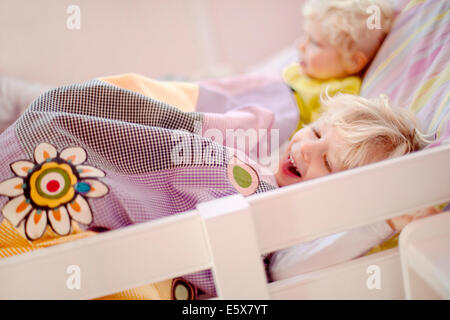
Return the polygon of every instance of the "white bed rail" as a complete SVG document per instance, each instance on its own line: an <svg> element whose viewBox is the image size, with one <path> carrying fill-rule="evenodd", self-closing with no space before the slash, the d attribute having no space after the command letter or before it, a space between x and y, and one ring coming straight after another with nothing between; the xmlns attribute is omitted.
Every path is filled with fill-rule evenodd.
<svg viewBox="0 0 450 320"><path fill-rule="evenodd" d="M0 299L88 299L102 296L138 286L210 268L215 275L219 298L230 299L242 298L255 299L269 297L280 298L280 287L275 284L267 285L262 274L262 262L258 259L259 255L331 234L379 221L421 208L450 201L450 145L445 145L399 158L385 161L246 198L237 195L198 205L198 210L100 234L95 236L13 257L0 260ZM67 272L80 271L80 288L68 285L74 275ZM255 290L241 290L254 286Z"/></svg>
<svg viewBox="0 0 450 320"><path fill-rule="evenodd" d="M311 299L322 300L326 299L359 300L376 300L385 299L392 300L405 299L402 277L402 270L400 264L399 251L397 247L374 254L309 273L300 275L287 279L270 283L269 288L271 299L291 300L304 299L306 300ZM375 276L373 267L377 269L378 282L374 285L373 276Z"/></svg>
<svg viewBox="0 0 450 320"><path fill-rule="evenodd" d="M449 211L428 219L422 219L410 224L403 230L399 240L399 244L401 260L402 274L404 280L405 296L408 299L450 299L450 211Z"/></svg>

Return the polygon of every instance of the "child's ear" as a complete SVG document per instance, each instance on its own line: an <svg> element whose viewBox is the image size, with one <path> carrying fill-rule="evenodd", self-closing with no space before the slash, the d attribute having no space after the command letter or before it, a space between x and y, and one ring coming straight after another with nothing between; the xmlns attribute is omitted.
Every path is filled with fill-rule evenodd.
<svg viewBox="0 0 450 320"><path fill-rule="evenodd" d="M346 67L346 72L351 75L352 74L356 74L360 72L366 65L368 61L368 59L365 53L361 51L357 51L352 53Z"/></svg>

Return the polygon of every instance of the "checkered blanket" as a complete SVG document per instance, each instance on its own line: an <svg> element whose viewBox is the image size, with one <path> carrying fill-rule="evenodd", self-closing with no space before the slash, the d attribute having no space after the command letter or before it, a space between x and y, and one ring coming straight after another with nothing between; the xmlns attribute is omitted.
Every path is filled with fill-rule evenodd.
<svg viewBox="0 0 450 320"><path fill-rule="evenodd" d="M26 185L33 181L28 176L36 173L51 157L47 155L39 165L38 145L44 144L57 150L57 154L62 157L61 151L71 147L75 150L84 149L86 156L84 164L104 172L98 179L109 190L104 196L88 199L92 220L85 228L96 231L110 230L183 212L195 208L197 203L237 193L237 189L230 179L229 164L235 155L230 149L203 136L201 127L208 115L198 112L184 112L169 105L137 93L117 87L102 81L94 80L86 83L66 86L51 90L38 97L21 117L0 136L0 183L14 177L14 164L21 160L31 162L36 161L36 166L16 179L23 179L24 199L32 194L34 185ZM215 293L211 272L206 270L184 277L209 294ZM38 177L36 184L41 183L37 195L54 194L62 182L56 176ZM32 197L22 207L33 206L34 221L39 218L42 211L50 217L51 207L42 204L36 205ZM77 183L74 195L89 195L94 187L86 181ZM252 193L275 189L273 183L260 178ZM0 196L0 206L4 211L8 201L16 198ZM67 160L69 165L74 168L74 176L80 178L73 163L66 159L58 162L56 166ZM213 157L214 161L205 161L205 151ZM66 204L67 211L72 212L71 204ZM49 220L49 226L55 229L53 224L54 220ZM253 168L257 174L258 168Z"/></svg>

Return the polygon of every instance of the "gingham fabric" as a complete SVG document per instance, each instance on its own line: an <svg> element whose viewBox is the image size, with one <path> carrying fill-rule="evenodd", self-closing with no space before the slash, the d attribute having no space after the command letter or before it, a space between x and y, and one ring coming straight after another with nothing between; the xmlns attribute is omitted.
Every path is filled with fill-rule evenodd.
<svg viewBox="0 0 450 320"><path fill-rule="evenodd" d="M170 106L130 91L124 90L97 80L93 80L83 84L77 84L54 89L39 97L32 103L30 108L18 121L16 130L21 143L28 154L32 155L36 145L44 141L61 148L73 145L81 146L89 152L91 162L104 169L109 169L125 174L140 174L165 168L173 167L169 158L170 152L178 141L172 141L164 137L173 135L173 130L181 130L177 134L181 136L199 132L203 114L197 113L184 113Z"/></svg>
<svg viewBox="0 0 450 320"><path fill-rule="evenodd" d="M105 171L105 176L100 179L109 189L108 194L100 198L88 199L94 221L88 226L90 230L99 231L116 229L132 224L151 220L194 209L197 203L237 193L227 175L227 164L233 156L233 151L201 135L203 124L207 115L194 112L183 112L169 105L137 93L117 87L102 81L94 80L86 83L67 86L48 91L36 99L18 121L0 135L0 182L13 176L9 164L18 160L32 160L35 147L43 142L53 145L59 152L68 147L82 147L87 153L86 164ZM214 296L215 290L211 270L204 270L184 277L207 293ZM255 193L275 189L273 179L265 179L262 173ZM184 160L180 164L173 159L173 149L182 147ZM205 149L217 156L214 162L203 161ZM0 196L0 208L8 201L8 197ZM256 163L252 161L252 166L257 172Z"/></svg>

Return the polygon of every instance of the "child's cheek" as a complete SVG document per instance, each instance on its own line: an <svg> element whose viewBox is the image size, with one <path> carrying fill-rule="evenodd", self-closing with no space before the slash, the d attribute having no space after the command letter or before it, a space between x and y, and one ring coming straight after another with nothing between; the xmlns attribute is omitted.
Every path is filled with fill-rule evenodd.
<svg viewBox="0 0 450 320"><path fill-rule="evenodd" d="M311 163L308 169L308 172L306 177L304 177L304 180L308 180L317 178L325 176L329 174L329 172L321 165L317 162L313 162L315 163Z"/></svg>
<svg viewBox="0 0 450 320"><path fill-rule="evenodd" d="M314 55L311 59L310 61L311 65L312 68L317 71L322 71L323 63L322 57L319 55Z"/></svg>

